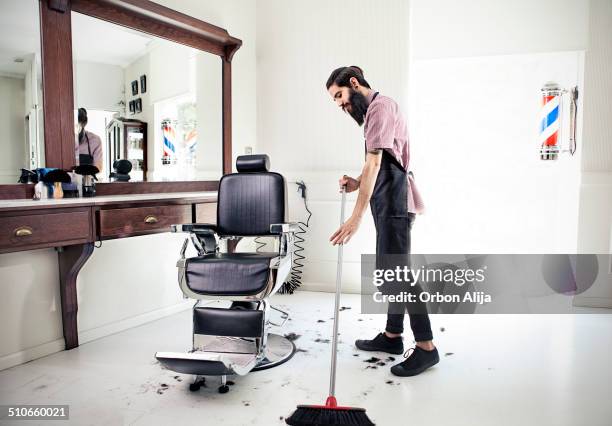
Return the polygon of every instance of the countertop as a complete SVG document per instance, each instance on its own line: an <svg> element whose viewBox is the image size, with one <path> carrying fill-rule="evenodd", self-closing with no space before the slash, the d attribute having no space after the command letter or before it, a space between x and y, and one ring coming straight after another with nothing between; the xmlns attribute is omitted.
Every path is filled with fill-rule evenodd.
<svg viewBox="0 0 612 426"><path fill-rule="evenodd" d="M122 203L131 203L148 202L160 200L176 200L208 202L215 202L217 199L217 191L203 191L201 192L184 192L162 193L140 194L116 195L99 196L88 198L45 199L37 200L18 199L12 200L0 200L0 211L28 209L53 208L91 206L95 206Z"/></svg>

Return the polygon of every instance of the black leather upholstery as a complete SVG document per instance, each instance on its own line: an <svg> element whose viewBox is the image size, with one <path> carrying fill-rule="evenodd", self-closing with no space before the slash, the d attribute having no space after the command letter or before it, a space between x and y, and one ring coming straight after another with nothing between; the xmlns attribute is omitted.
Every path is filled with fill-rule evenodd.
<svg viewBox="0 0 612 426"><path fill-rule="evenodd" d="M250 172L265 172L269 171L270 165L270 161L268 155L264 154L257 154L255 155L246 155L238 156L236 162L236 168L239 173Z"/></svg>
<svg viewBox="0 0 612 426"><path fill-rule="evenodd" d="M186 264L186 284L192 291L204 295L226 296L239 295L255 295L264 289L268 281L270 272L270 260L279 254L273 253L214 253L198 257L188 258Z"/></svg>
<svg viewBox="0 0 612 426"><path fill-rule="evenodd" d="M239 310L205 307L201 307L194 310L193 325L194 334L240 337L262 337L264 330L263 311L248 309Z"/></svg>
<svg viewBox="0 0 612 426"><path fill-rule="evenodd" d="M217 227L220 235L254 236L259 235L270 235L270 224L285 222L286 204L286 188L283 176L277 173L269 172L254 172L252 173L239 173L226 175L221 178L218 196Z"/></svg>

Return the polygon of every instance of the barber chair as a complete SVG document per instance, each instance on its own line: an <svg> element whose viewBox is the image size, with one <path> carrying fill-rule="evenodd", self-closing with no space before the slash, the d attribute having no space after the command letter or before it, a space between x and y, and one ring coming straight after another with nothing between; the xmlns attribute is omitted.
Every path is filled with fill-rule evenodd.
<svg viewBox="0 0 612 426"><path fill-rule="evenodd" d="M113 170L115 171L111 172L109 176L112 182L128 182L131 178L129 174L132 169L132 162L128 160L124 159L120 159L113 162Z"/></svg>
<svg viewBox="0 0 612 426"><path fill-rule="evenodd" d="M237 172L222 177L218 188L217 224L180 224L172 226L172 232L183 232L190 235L184 241L177 264L179 286L185 297L197 300L193 308L193 338L191 350L185 353L171 352L156 352L156 359L169 370L194 376L190 389L195 392L204 382L204 376L221 376L220 393L228 392L227 375L245 375L251 371L274 367L288 361L296 351L294 343L283 336L268 332L272 326L282 326L288 317L287 313L271 306L269 298L278 291L290 272L294 247L294 233L299 230L297 224L286 223L286 184L282 175L269 171L269 159L267 155L238 156L236 164ZM254 238L259 236L274 237L274 252L234 252L235 242L246 237ZM185 258L185 252L190 241L196 249L198 256ZM272 318L274 313L278 320Z"/></svg>

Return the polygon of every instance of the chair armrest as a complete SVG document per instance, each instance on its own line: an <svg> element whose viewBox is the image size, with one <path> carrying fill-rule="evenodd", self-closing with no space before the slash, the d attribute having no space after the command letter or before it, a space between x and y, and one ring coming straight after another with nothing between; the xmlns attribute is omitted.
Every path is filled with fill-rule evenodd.
<svg viewBox="0 0 612 426"><path fill-rule="evenodd" d="M183 232L201 234L209 234L213 235L217 233L217 226L213 224L197 223L190 224L175 224L171 225L171 232L177 233L179 232Z"/></svg>
<svg viewBox="0 0 612 426"><path fill-rule="evenodd" d="M186 241L190 239L200 256L205 254L217 252L218 246L216 237L217 225L211 224L193 223L191 224L175 224L171 225L171 232L175 233L182 232L189 233L190 237ZM184 257L187 241L183 246L180 256Z"/></svg>
<svg viewBox="0 0 612 426"><path fill-rule="evenodd" d="M289 258L289 263L291 263L291 258L294 252L295 234L296 233L302 230L298 223L292 222L293 223L288 223L270 224L270 233L280 236L280 248L279 253L281 257L281 262L285 258Z"/></svg>
<svg viewBox="0 0 612 426"><path fill-rule="evenodd" d="M294 233L300 231L301 229L298 223L292 222L290 223L284 223L274 224L270 225L270 232L273 234Z"/></svg>

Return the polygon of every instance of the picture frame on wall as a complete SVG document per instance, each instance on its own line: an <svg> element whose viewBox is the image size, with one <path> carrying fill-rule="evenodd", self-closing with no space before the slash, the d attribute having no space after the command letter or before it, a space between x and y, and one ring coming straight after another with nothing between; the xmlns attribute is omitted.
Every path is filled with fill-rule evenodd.
<svg viewBox="0 0 612 426"><path fill-rule="evenodd" d="M133 97L134 96L138 94L138 82L139 81L135 80L131 82L131 87Z"/></svg>
<svg viewBox="0 0 612 426"><path fill-rule="evenodd" d="M145 94L147 90L146 79L146 75L141 75L140 78L140 89L141 93Z"/></svg>
<svg viewBox="0 0 612 426"><path fill-rule="evenodd" d="M135 112L135 101L130 101L129 104L129 112L132 114L136 113Z"/></svg>
<svg viewBox="0 0 612 426"><path fill-rule="evenodd" d="M135 113L141 113L142 111L142 100L141 98L137 98L134 102L135 102Z"/></svg>

